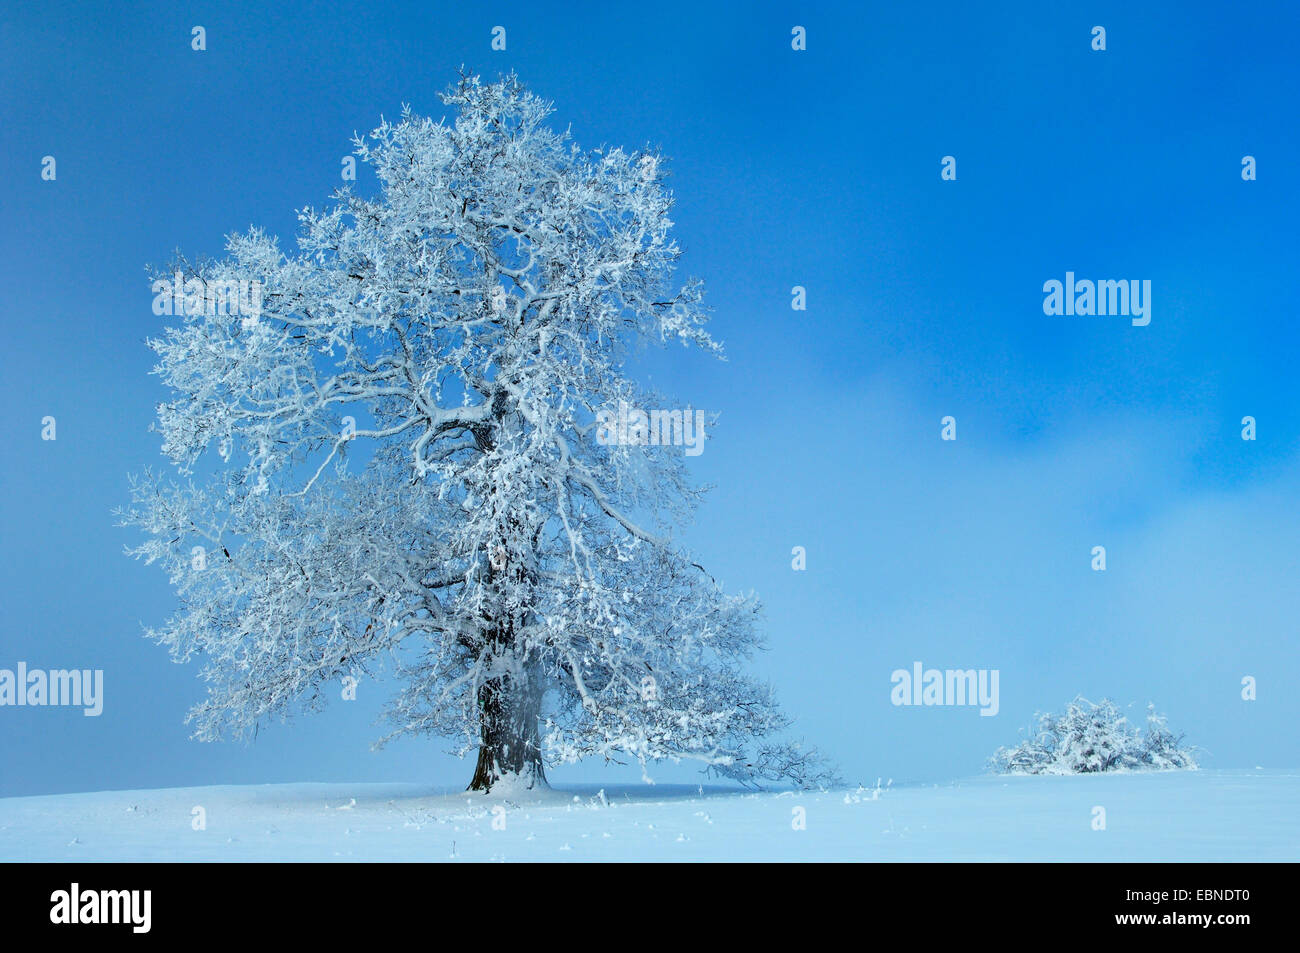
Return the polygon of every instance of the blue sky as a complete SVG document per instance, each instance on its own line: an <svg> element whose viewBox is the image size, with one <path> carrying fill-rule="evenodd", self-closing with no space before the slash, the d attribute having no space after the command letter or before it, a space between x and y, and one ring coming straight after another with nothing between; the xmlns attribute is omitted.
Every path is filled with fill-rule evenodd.
<svg viewBox="0 0 1300 953"><path fill-rule="evenodd" d="M4 296L0 395L9 423L2 464L0 667L103 668L106 712L0 707L0 795L209 783L400 779L463 787L472 771L431 738L372 753L378 695L265 730L253 745L190 742L183 714L201 695L196 666L178 666L140 633L174 608L163 574L128 560L111 510L127 501L127 474L161 461L149 425L163 392L143 340L157 331L144 266L221 251L224 234L258 224L290 241L298 207L325 202L352 137L402 108L443 116L438 96L462 65L489 76L509 69L557 106L554 120L585 146L657 144L670 159L684 272L704 277L726 363L678 350L650 353L630 371L684 402L722 413L692 471L716 488L687 539L731 589L756 589L766 602L770 650L757 661L807 735L853 780L938 781L973 774L1040 709L1056 709L1078 692L1141 709L1154 700L1217 767L1297 767L1300 448L1296 303L1297 5L1135 4L786 3L668 4L40 4L0 12ZM890 705L890 672L919 660L931 667L999 669L1000 713ZM1151 280L1152 321L1044 315L1042 284L1065 276ZM592 764L552 771L552 781L635 780L637 771ZM1092 546L1107 547L1107 572L1090 570ZM942 156L957 158L957 181L940 181ZM939 440L944 415L958 419L958 440ZM1259 678L1258 700L1240 699L1244 675ZM694 770L666 766L656 780L693 779ZM807 27L807 51L790 49L792 26ZM1258 419L1258 440L1239 438L1244 415ZM193 25L206 27L207 51L189 48ZM790 309L793 285L807 288L807 311ZM39 439L44 416L57 417L57 441ZM807 548L807 571L791 570L791 547ZM489 49L496 24L507 27L507 51ZM1092 26L1107 28L1107 50L1090 49ZM1241 180L1244 155L1257 157L1258 180ZM40 178L45 155L56 157L57 179Z"/></svg>

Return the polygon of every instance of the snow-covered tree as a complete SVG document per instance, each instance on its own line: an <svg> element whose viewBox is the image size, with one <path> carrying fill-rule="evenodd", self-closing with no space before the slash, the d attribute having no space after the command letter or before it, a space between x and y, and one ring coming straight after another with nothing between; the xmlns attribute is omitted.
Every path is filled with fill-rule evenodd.
<svg viewBox="0 0 1300 953"><path fill-rule="evenodd" d="M1182 736L1175 736L1168 730L1165 718L1149 706L1146 733L1135 731L1117 706L1107 698L1095 704L1080 696L1075 698L1061 715L1040 713L1031 736L1016 746L999 748L990 761L991 768L1002 773L1052 774L1092 773L1120 769L1152 769L1163 770L1197 767L1193 750L1181 747Z"/></svg>
<svg viewBox="0 0 1300 953"><path fill-rule="evenodd" d="M620 406L664 406L622 373L626 357L645 342L677 342L721 355L706 329L699 282L671 283L677 259L661 155L611 148L586 152L544 124L552 108L510 76L492 84L464 76L442 99L457 110L453 123L404 114L354 141L356 155L379 179L373 196L344 187L325 210L304 209L295 255L258 229L227 238L227 259L183 266L184 287L196 295L174 327L150 342L173 397L159 407L157 429L181 483L149 473L135 480L125 521L150 535L133 554L165 565L182 605L154 636L180 661L202 656L208 697L191 712L199 739L244 734L268 717L317 708L341 680L394 671L402 687L390 704L391 734L431 733L452 738L456 752L479 752L471 789L487 790L504 777L529 786L545 783L544 765L592 756L640 761L690 759L729 779L828 780L815 752L774 739L787 724L768 686L744 674L744 662L760 644L759 608L752 596L728 595L673 537L701 496L684 471L681 447L610 441L597 425L598 414ZM261 314L223 314L198 292L240 281L261 283Z"/></svg>

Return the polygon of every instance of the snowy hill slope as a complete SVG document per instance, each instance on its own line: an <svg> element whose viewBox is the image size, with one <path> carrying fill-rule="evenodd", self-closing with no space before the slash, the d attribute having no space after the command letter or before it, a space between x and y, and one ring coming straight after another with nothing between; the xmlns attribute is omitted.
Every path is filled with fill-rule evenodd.
<svg viewBox="0 0 1300 953"><path fill-rule="evenodd" d="M846 861L1037 860L1104 861L1243 861L1300 859L1300 771L1205 771L1053 777L981 777L942 785L815 793L755 793L664 786L617 789L573 788L519 797L436 793L417 785L315 783L189 788L0 799L0 860L12 861L610 861L842 860ZM1105 808L1106 830L1093 830L1095 807ZM192 829L198 815L206 820L206 829ZM797 830L800 808L807 827Z"/></svg>

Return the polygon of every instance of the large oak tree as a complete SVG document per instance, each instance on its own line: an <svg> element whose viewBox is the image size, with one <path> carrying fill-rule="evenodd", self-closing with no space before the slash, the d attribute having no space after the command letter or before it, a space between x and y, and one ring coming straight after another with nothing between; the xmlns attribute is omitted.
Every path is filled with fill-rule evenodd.
<svg viewBox="0 0 1300 953"><path fill-rule="evenodd" d="M344 187L325 210L304 209L295 254L258 229L230 238L225 260L184 266L184 279L205 285L260 281L261 315L228 314L199 304L151 343L172 397L160 406L158 428L180 481L148 473L135 481L126 521L150 534L134 553L165 565L182 602L178 613L153 635L180 660L201 657L209 694L192 712L200 739L247 732L269 717L316 706L346 678L395 673L400 687L389 708L393 732L448 735L460 753L479 752L471 788L487 790L504 778L529 787L545 783L544 765L593 756L624 760L692 759L731 779L823 780L815 755L772 737L787 724L766 685L744 674L743 665L759 641L755 600L725 593L673 537L701 495L685 474L681 448L607 439L596 420L608 408L662 406L622 372L628 353L644 341L675 342L721 353L706 331L699 283L672 284L677 259L660 155L612 148L587 153L544 124L552 108L510 76L494 84L465 76L445 96L454 122L403 115L355 141L356 156L379 180L370 197Z"/></svg>

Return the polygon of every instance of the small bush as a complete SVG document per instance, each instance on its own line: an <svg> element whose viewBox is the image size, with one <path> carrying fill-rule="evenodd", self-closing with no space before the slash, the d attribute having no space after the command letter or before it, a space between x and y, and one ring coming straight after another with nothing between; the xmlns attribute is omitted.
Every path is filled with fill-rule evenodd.
<svg viewBox="0 0 1300 953"><path fill-rule="evenodd" d="M1135 730L1115 704L1107 698L1095 704L1079 696L1069 703L1063 715L1039 714L1037 727L1030 738L1013 747L1000 747L990 760L990 766L999 773L1024 774L1073 774L1120 770L1162 770L1193 769L1197 767L1193 749L1181 746L1183 735L1175 735L1168 729L1166 719L1149 706L1145 731Z"/></svg>

